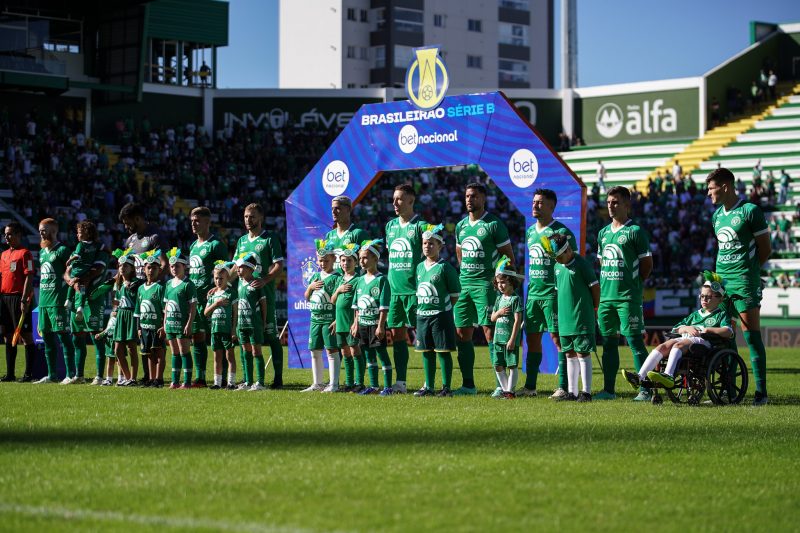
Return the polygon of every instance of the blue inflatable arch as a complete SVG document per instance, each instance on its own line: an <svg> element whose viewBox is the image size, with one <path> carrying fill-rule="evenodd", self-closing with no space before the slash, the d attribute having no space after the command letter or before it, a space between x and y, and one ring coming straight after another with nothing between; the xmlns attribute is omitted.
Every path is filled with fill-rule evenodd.
<svg viewBox="0 0 800 533"><path fill-rule="evenodd" d="M346 193L357 203L379 179L383 171L409 170L470 164L478 164L525 217L528 226L534 223L531 213L532 192L538 188L553 189L559 197L555 217L571 229L579 239L582 252L585 247L586 187L501 92L446 97L436 109L422 112L407 101L363 105L312 170L286 200L289 344L289 366L308 368L310 356L307 349L309 313L304 297L308 277L317 269L314 241L331 229L330 203L333 197ZM552 373L557 369L557 354L547 335L541 371Z"/></svg>

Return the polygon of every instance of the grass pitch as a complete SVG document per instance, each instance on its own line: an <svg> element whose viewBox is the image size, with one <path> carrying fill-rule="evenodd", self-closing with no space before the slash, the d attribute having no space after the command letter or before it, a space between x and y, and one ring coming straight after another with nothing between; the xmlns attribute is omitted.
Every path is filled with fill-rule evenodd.
<svg viewBox="0 0 800 533"><path fill-rule="evenodd" d="M182 391L54 385L0 384L0 529L6 531L99 530L320 531L414 530L477 531L583 529L602 531L655 529L670 531L796 531L798 521L800 408L797 379L800 368L796 351L768 350L770 406L759 408L632 404L632 390L619 378L617 401L587 404L555 403L544 397L501 402L487 397L494 383L485 352L479 350L477 375L483 394L476 398L362 397L344 394L301 394L292 390L255 393L201 390ZM408 383L418 385L423 380L419 359L413 356ZM290 385L308 382L308 372L291 370L287 376ZM556 380L552 375L540 377L539 391L551 391ZM630 352L622 349L623 366L631 362ZM602 379L595 367L595 391Z"/></svg>

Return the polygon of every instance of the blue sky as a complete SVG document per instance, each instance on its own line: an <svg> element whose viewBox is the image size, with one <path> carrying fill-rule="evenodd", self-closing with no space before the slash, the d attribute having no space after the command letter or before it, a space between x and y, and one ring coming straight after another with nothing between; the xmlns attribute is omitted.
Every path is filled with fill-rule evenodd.
<svg viewBox="0 0 800 533"><path fill-rule="evenodd" d="M749 45L749 21L754 20L772 22L800 22L800 0L671 0L667 2L652 0L578 0L578 81L580 86L587 86L694 76L700 75ZM278 82L278 0L230 0L229 46L219 50L219 88L273 88ZM559 0L556 0L556 12L559 13Z"/></svg>

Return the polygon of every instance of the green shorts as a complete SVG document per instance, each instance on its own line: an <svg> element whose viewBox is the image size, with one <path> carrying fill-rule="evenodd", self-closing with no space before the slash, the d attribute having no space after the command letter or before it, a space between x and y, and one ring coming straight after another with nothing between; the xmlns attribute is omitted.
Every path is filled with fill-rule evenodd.
<svg viewBox="0 0 800 533"><path fill-rule="evenodd" d="M94 301L90 300L89 305L85 305L82 310L84 318L82 322L76 321L76 315L74 312L70 313L70 322L72 333L89 332L98 332L104 329L105 299L99 299Z"/></svg>
<svg viewBox="0 0 800 533"><path fill-rule="evenodd" d="M574 351L578 353L588 354L596 350L595 340L593 335L587 335L560 335L560 341L563 352Z"/></svg>
<svg viewBox="0 0 800 533"><path fill-rule="evenodd" d="M431 351L444 352L453 352L456 348L454 319L452 311L447 311L429 316L418 316L415 347L415 351L420 352L427 352Z"/></svg>
<svg viewBox="0 0 800 533"><path fill-rule="evenodd" d="M207 333L209 330L209 320L204 314L205 307L207 304L207 302L198 300L196 313L192 325L192 334L203 333Z"/></svg>
<svg viewBox="0 0 800 533"><path fill-rule="evenodd" d="M528 298L526 303L525 318L525 332L529 334L534 333L540 333L547 331L557 335L558 327L557 301L554 299L540 299Z"/></svg>
<svg viewBox="0 0 800 533"><path fill-rule="evenodd" d="M116 342L138 341L137 321L133 316L133 311L126 309L121 310L117 310L116 318L117 318L114 331L113 340Z"/></svg>
<svg viewBox="0 0 800 533"><path fill-rule="evenodd" d="M508 351L506 348L505 343L495 343L492 353L492 364L496 367L517 367L519 364L519 347L516 347L513 351Z"/></svg>
<svg viewBox="0 0 800 533"><path fill-rule="evenodd" d="M645 331L643 316L643 308L641 302L620 301L601 301L598 308L597 318L601 335L604 337L614 336L620 333L625 336L641 335Z"/></svg>
<svg viewBox="0 0 800 533"><path fill-rule="evenodd" d="M359 340L350 334L350 333L338 332L336 334L336 342L339 347L349 346L351 347L355 347L359 346Z"/></svg>
<svg viewBox="0 0 800 533"><path fill-rule="evenodd" d="M38 324L39 331L42 336L51 333L67 332L68 316L67 310L62 306L55 306L51 307L39 307Z"/></svg>
<svg viewBox="0 0 800 533"><path fill-rule="evenodd" d="M259 328L248 328L244 329L237 329L237 335L240 345L246 345L244 344L255 345L259 345L259 346L263 344L263 330Z"/></svg>
<svg viewBox="0 0 800 533"><path fill-rule="evenodd" d="M223 333L221 332L213 332L211 335L211 346L212 350L227 350L234 347L234 345L232 341L230 332Z"/></svg>
<svg viewBox="0 0 800 533"><path fill-rule="evenodd" d="M759 308L762 297L762 288L760 279L756 282L742 282L736 281L727 283L725 287L726 292L725 299L729 315L733 319L737 318L740 314L754 308Z"/></svg>
<svg viewBox="0 0 800 533"><path fill-rule="evenodd" d="M416 328L416 316L417 300L416 295L391 295L387 319L387 327L391 329L396 328L405 327Z"/></svg>
<svg viewBox="0 0 800 533"><path fill-rule="evenodd" d="M454 320L456 328L465 328L481 326L488 326L492 325L491 314L497 294L494 288L490 285L485 287L463 287L459 297L454 306Z"/></svg>
<svg viewBox="0 0 800 533"><path fill-rule="evenodd" d="M308 350L320 350L325 349L332 352L339 350L335 333L330 333L330 324L320 324L311 322L309 330L308 345Z"/></svg>
<svg viewBox="0 0 800 533"><path fill-rule="evenodd" d="M183 333L183 331L178 332L174 331L169 331L169 330L165 332L166 341L167 340L188 339L192 337L190 335L188 336Z"/></svg>
<svg viewBox="0 0 800 533"><path fill-rule="evenodd" d="M140 337L141 351L144 354L149 354L154 349L165 348L165 343L164 339L160 338L156 330L150 329L142 329L141 339Z"/></svg>

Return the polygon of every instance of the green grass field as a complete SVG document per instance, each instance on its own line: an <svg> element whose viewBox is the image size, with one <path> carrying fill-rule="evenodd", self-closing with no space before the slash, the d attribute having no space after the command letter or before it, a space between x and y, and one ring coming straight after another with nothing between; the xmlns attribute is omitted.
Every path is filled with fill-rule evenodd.
<svg viewBox="0 0 800 533"><path fill-rule="evenodd" d="M543 397L499 402L484 394L476 398L361 397L350 395L301 394L292 390L255 393L201 390L182 391L0 383L0 531L102 530L129 531L133 528L183 530L301 531L435 530L454 531L553 530L786 531L798 529L797 495L800 491L800 396L796 379L800 369L796 351L769 349L770 405L765 408L633 404L633 391L619 378L620 401L557 404ZM493 386L493 376L487 363L475 371L485 392ZM292 370L287 380L298 387L309 380L308 372ZM409 375L411 386L422 382L421 366L417 360ZM554 376L542 376L539 390L553 390ZM630 352L622 349L622 362L630 364ZM595 390L602 380L595 367Z"/></svg>

